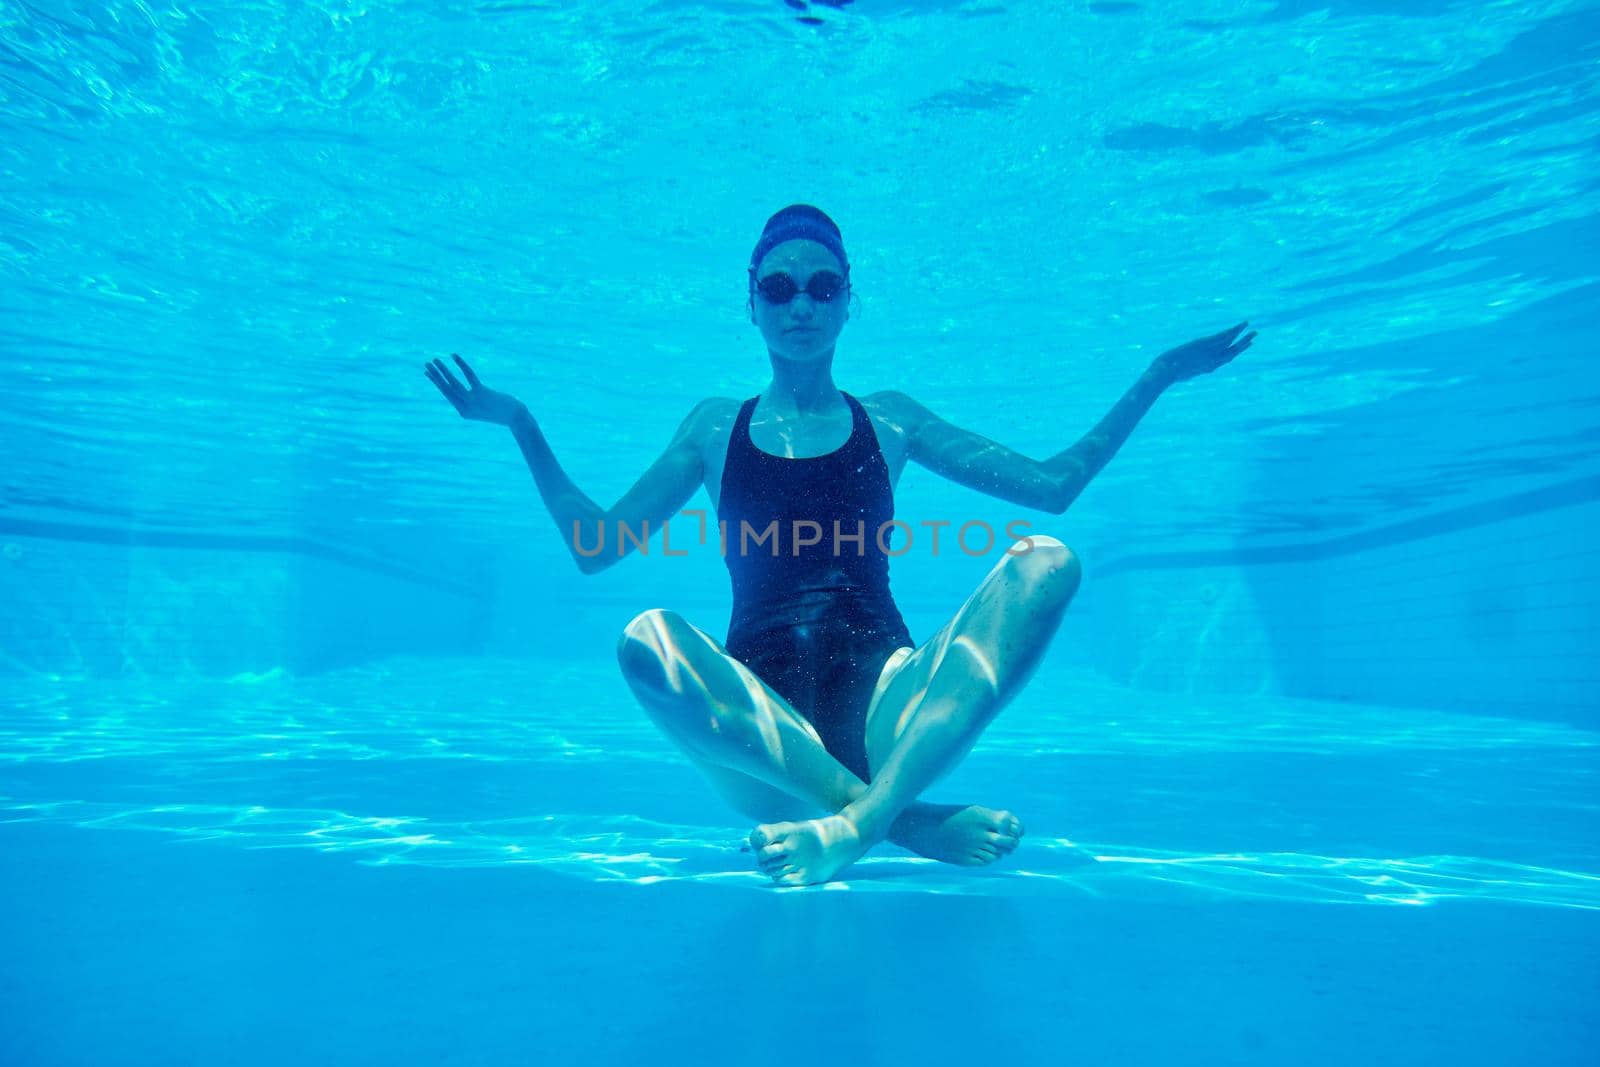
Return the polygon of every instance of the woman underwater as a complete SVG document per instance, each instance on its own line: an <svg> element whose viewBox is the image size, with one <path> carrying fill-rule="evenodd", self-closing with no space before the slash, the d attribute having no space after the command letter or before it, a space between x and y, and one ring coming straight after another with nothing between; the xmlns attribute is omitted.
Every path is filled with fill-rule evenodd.
<svg viewBox="0 0 1600 1067"><path fill-rule="evenodd" d="M703 486L726 530L725 557L733 585L733 614L725 645L672 611L648 609L626 625L617 649L623 675L648 714L736 810L758 823L749 840L761 870L782 886L826 882L885 838L929 858L966 866L983 866L1013 851L1024 831L1015 814L975 805L934 805L916 798L957 764L1035 669L1080 581L1079 562L1057 538L1033 534L1011 546L946 625L921 646L914 644L888 591L888 548L873 535L893 518L893 488L908 461L1004 501L1060 515L1115 453L1166 386L1214 370L1248 347L1255 333L1236 339L1247 323L1162 353L1095 428L1070 448L1040 462L951 424L897 390L855 398L833 384L834 346L848 318L849 265L838 226L815 206L793 204L770 217L748 265L750 316L766 342L773 376L765 391L751 399L707 398L690 411L662 455L610 509L601 508L570 481L525 404L486 387L458 355L464 386L441 359L430 362L425 373L462 417L510 427L568 550L585 574L616 563L622 552L584 550L607 530L661 528ZM768 533L772 522L791 539L752 540L740 532ZM797 531L833 533L813 541Z"/></svg>

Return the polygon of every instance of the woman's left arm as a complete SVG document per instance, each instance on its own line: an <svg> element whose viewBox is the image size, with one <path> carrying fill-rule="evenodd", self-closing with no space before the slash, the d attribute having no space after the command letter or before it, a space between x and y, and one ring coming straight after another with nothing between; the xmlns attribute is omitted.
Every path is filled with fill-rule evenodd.
<svg viewBox="0 0 1600 1067"><path fill-rule="evenodd" d="M948 479L1009 502L1057 514L1063 513L1127 440L1136 425L1168 386L1215 370L1248 348L1256 333L1239 337L1247 322L1226 330L1185 344L1160 355L1097 425L1072 446L1041 462L946 421L902 393L885 394L892 404L895 419L905 427L909 459Z"/></svg>

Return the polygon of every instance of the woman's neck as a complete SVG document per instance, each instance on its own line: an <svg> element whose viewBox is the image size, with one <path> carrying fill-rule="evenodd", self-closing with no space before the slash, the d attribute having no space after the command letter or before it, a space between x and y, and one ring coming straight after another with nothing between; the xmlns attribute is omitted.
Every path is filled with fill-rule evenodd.
<svg viewBox="0 0 1600 1067"><path fill-rule="evenodd" d="M831 373L831 358L800 363L776 358L772 359L773 375L772 381L764 394L764 403L770 411L800 413L818 413L832 411L839 402L839 391L833 381Z"/></svg>

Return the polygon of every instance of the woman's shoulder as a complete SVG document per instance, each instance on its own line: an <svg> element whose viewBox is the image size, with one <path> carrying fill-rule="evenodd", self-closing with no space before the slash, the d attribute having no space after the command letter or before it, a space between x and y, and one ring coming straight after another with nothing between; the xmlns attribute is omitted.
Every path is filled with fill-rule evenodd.
<svg viewBox="0 0 1600 1067"><path fill-rule="evenodd" d="M725 438L736 420L743 401L729 397L715 396L700 400L684 420L684 430L703 443L715 439L720 436Z"/></svg>
<svg viewBox="0 0 1600 1067"><path fill-rule="evenodd" d="M869 408L876 407L883 408L895 404L899 399L904 398L905 394L895 390L880 390L867 394L853 394L862 405Z"/></svg>
<svg viewBox="0 0 1600 1067"><path fill-rule="evenodd" d="M903 428L914 416L921 406L907 394L898 390L882 390L857 397L864 410L877 421L898 428Z"/></svg>
<svg viewBox="0 0 1600 1067"><path fill-rule="evenodd" d="M871 422L881 450L889 464L892 475L896 479L907 458L908 426L912 423L915 404L905 393L894 390L884 390L856 397Z"/></svg>
<svg viewBox="0 0 1600 1067"><path fill-rule="evenodd" d="M691 412L691 418L700 421L714 423L725 420L729 422L736 418L744 401L734 398L722 396L713 396L701 400Z"/></svg>

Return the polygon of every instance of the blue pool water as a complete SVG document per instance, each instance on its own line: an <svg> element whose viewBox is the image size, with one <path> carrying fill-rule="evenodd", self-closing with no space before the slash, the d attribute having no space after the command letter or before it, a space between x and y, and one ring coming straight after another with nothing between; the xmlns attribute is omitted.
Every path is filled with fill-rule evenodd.
<svg viewBox="0 0 1600 1067"><path fill-rule="evenodd" d="M15 4L0 7L0 446L0 1064L730 1063L845 1055L865 1063L1592 1063L1600 998L1600 551L1600 380L1593 363L1600 304L1600 7L1586 3L763 1L609 3ZM1076 549L1085 580L1037 674L930 799L1014 810L1028 831L1018 852L982 871L943 866L887 844L823 887L775 889L741 848L749 829L646 718L616 668L616 636L644 608L669 607L720 637L730 608L724 564L707 545L641 554L591 578L572 567L508 433L458 419L421 374L423 361L454 351L529 405L573 480L604 506L626 491L701 397L755 395L769 368L745 308L745 259L768 214L793 200L821 204L842 226L856 292L834 375L854 395L899 388L951 421L1038 458L1072 445L1165 349L1247 319L1260 336L1232 365L1170 389L1064 516L1017 508L909 468L895 495L905 522L1025 521ZM893 590L918 641L937 631L997 560L946 545L895 560Z"/></svg>

